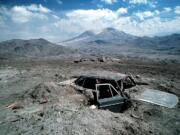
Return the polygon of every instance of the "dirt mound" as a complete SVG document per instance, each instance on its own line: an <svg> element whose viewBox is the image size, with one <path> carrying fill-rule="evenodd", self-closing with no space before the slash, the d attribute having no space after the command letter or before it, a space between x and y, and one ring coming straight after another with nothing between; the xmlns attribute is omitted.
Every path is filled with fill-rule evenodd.
<svg viewBox="0 0 180 135"><path fill-rule="evenodd" d="M52 101L56 97L58 97L54 95L57 95L57 88L56 84L55 84L52 82L44 82L46 83L41 83L29 90L25 92L25 95L24 93L23 97L25 100L30 99L32 103L36 102L41 103L39 104L50 102L48 101Z"/></svg>

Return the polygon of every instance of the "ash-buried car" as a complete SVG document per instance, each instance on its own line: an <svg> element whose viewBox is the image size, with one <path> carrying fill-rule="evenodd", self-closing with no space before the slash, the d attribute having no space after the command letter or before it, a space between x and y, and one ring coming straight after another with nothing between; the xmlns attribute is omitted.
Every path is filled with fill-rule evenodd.
<svg viewBox="0 0 180 135"><path fill-rule="evenodd" d="M77 90L85 94L89 98L91 102L97 104L99 108L109 109L113 111L120 111L124 109L129 102L129 95L124 90L132 87L136 85L135 81L134 80L131 76L127 76L122 74L117 74L107 73L105 74L96 74L82 75L80 76L74 81L75 87Z"/></svg>
<svg viewBox="0 0 180 135"><path fill-rule="evenodd" d="M167 107L172 108L176 106L178 102L178 100L177 96L169 93L163 92L157 90L149 89L146 88L141 94L134 98L129 97L131 96L125 90L133 87L137 85L147 85L146 83L140 82L135 81L134 77L132 75L128 75L106 71L99 71L97 72L90 72L77 76L76 75L74 79L72 79L58 83L61 85L69 85L73 86L76 90L83 94L88 98L90 102L98 106L98 108L107 109L116 112L122 111L126 108L131 104L131 101L143 101L163 106Z"/></svg>

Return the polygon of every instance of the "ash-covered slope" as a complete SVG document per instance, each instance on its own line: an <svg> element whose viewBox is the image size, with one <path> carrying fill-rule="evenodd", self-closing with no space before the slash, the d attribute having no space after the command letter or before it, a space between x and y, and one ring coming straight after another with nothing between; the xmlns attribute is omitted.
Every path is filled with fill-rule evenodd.
<svg viewBox="0 0 180 135"><path fill-rule="evenodd" d="M123 45L124 44L130 43L134 40L138 38L138 37L131 35L121 31L119 31L113 28L107 28L105 29L101 32L97 34L94 38L94 39L99 40L105 41L110 43L119 44Z"/></svg>
<svg viewBox="0 0 180 135"><path fill-rule="evenodd" d="M24 40L18 39L14 39L12 40L4 41L0 43L0 56L3 57L23 57L43 57L54 56L69 55L75 53L75 51L63 46L54 44L44 39L36 39Z"/></svg>
<svg viewBox="0 0 180 135"><path fill-rule="evenodd" d="M158 37L140 37L125 33L126 32L119 31L113 28L106 28L101 32L97 34L88 34L88 36L84 36L87 38L82 38L83 33L81 35L66 41L62 42L63 45L78 49L84 52L91 54L97 54L115 56L135 56L140 57L145 55L153 57L156 55L158 57L169 55L180 55L180 34L175 34L166 36Z"/></svg>
<svg viewBox="0 0 180 135"><path fill-rule="evenodd" d="M109 45L113 44L120 45L120 44L122 45L130 43L132 44L133 41L138 38L138 37L131 35L121 31L119 31L113 28L107 28L103 29L100 33L96 34L90 31L87 31L81 34L80 35L69 40L63 41L62 43L68 46L72 46L76 47L76 44L84 44L82 43L87 44L92 43L101 44L105 44L109 43Z"/></svg>
<svg viewBox="0 0 180 135"><path fill-rule="evenodd" d="M180 45L180 34L174 34L166 36L158 37L140 37L125 33L125 32L120 31L113 28L106 28L101 32L95 35L93 32L89 31L87 31L81 34L80 35L69 40L64 41L63 44L71 46L73 43L73 46L76 46L77 42L78 44L87 43L93 43L100 44L109 43L109 45L113 44L114 45L124 45L128 46L129 45L137 47L159 47L171 47L169 46L179 47Z"/></svg>
<svg viewBox="0 0 180 135"><path fill-rule="evenodd" d="M86 31L84 32L78 36L68 40L62 42L65 42L63 43L72 42L76 42L86 40L90 38L95 36L95 32L94 34L92 31Z"/></svg>

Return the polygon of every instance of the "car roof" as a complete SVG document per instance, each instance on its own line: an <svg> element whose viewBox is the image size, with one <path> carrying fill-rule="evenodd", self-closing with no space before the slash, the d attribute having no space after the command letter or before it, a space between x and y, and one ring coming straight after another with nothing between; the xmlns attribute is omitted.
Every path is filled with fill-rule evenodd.
<svg viewBox="0 0 180 135"><path fill-rule="evenodd" d="M99 79L97 78L101 79L116 80L117 81L122 79L126 77L126 75L121 73L112 72L110 71L88 71L90 72L82 73L80 76L80 77L89 78Z"/></svg>

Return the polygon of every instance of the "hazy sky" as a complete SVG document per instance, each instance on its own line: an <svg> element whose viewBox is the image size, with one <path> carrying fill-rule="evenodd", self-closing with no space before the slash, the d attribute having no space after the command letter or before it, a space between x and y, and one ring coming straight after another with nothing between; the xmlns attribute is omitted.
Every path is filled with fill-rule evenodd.
<svg viewBox="0 0 180 135"><path fill-rule="evenodd" d="M10 39L19 38L23 39L38 38L44 38L49 40L55 42L67 39L77 35L87 30L92 30L98 32L107 27L113 27L121 31L135 35L142 36L158 36L170 34L175 33L180 33L180 0L0 0L0 41Z"/></svg>

